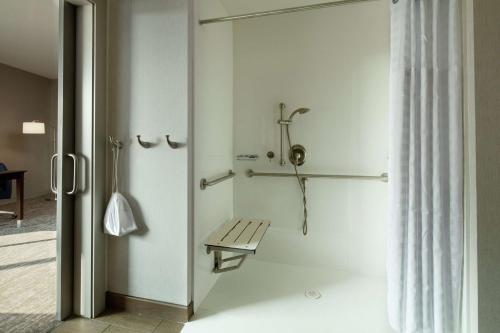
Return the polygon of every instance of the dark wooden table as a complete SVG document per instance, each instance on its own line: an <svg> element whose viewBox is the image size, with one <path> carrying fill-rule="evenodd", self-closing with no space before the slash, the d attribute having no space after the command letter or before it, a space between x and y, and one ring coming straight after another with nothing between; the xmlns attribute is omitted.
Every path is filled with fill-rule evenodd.
<svg viewBox="0 0 500 333"><path fill-rule="evenodd" d="M5 171L0 171L0 180L16 180L16 190L17 212L17 217L18 221L22 221L24 216L24 174L28 171L24 170L9 170Z"/></svg>

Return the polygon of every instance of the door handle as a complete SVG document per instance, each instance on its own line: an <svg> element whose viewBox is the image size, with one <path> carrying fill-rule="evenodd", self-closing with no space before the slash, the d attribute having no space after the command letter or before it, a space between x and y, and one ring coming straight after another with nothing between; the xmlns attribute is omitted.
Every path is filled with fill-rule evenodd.
<svg viewBox="0 0 500 333"><path fill-rule="evenodd" d="M72 188L71 190L66 192L66 194L71 195L76 195L78 191L78 184L77 186L78 181L77 176L78 176L77 172L78 168L78 157L74 154L67 153L65 156L70 157L73 161L73 179Z"/></svg>
<svg viewBox="0 0 500 333"><path fill-rule="evenodd" d="M54 175L54 163L56 160L58 156L58 154L54 154L51 158L50 165L50 185L51 191L55 194L57 194L57 186L54 182L56 177Z"/></svg>

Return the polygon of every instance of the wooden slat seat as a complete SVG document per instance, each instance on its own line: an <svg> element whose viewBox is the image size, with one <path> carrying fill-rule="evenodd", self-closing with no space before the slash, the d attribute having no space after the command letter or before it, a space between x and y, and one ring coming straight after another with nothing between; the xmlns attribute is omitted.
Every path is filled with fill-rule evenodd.
<svg viewBox="0 0 500 333"><path fill-rule="evenodd" d="M205 245L206 245L208 249L249 254L255 254L258 247L264 235L271 223L270 221L255 219L234 218L231 222L225 223L214 232L209 238Z"/></svg>

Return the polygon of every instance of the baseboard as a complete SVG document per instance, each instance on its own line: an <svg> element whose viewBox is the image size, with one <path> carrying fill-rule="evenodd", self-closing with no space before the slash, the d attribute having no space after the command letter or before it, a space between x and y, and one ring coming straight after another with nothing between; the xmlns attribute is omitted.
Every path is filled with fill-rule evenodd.
<svg viewBox="0 0 500 333"><path fill-rule="evenodd" d="M150 316L156 317L160 319L169 320L184 323L188 322L193 313L193 303L191 302L188 306L184 306L162 302L140 298L109 292L106 293L106 308L109 310L113 310L128 311L136 313L146 313Z"/></svg>

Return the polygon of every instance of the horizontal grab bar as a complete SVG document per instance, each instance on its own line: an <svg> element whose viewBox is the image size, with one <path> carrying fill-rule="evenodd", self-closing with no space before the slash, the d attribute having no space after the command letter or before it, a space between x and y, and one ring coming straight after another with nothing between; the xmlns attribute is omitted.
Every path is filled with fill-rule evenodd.
<svg viewBox="0 0 500 333"><path fill-rule="evenodd" d="M200 186L201 189L204 190L208 187L206 186L211 186L215 185L224 181L232 178L235 177L236 174L231 170L229 170L227 175L224 176L213 180L208 182L206 178L201 179Z"/></svg>
<svg viewBox="0 0 500 333"><path fill-rule="evenodd" d="M339 179L349 179L372 180L378 180L386 182L388 181L388 174L384 173L379 176L352 175L344 175L322 174L299 174L297 175L301 178L316 178ZM296 173L276 173L254 172L251 168L247 172L248 177L260 176L269 177L296 177Z"/></svg>

